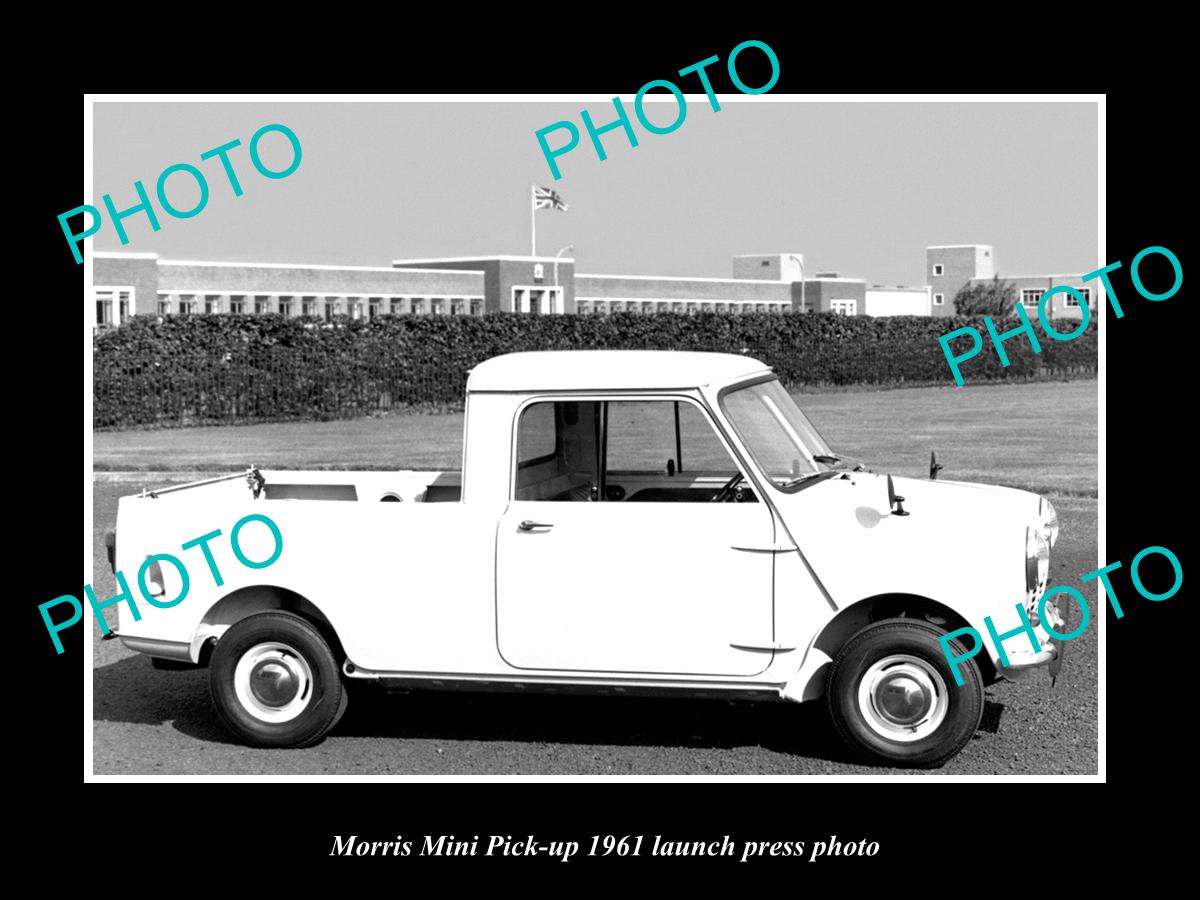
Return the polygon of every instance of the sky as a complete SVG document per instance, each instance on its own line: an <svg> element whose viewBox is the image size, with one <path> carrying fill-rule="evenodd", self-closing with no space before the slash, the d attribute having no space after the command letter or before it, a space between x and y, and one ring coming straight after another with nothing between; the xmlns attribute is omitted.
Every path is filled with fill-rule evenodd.
<svg viewBox="0 0 1200 900"><path fill-rule="evenodd" d="M702 95L688 95L685 121L671 134L650 134L636 121L631 97L622 97L640 143L632 148L620 128L601 136L609 158L599 161L579 117L586 108L598 127L616 118L611 100L590 98L574 102L348 102L95 103L93 122L93 206L108 192L118 211L136 204L135 179L153 196L158 174L174 163L191 163L205 173L211 193L206 207L192 218L173 219L157 207L162 229L155 233L142 213L124 220L130 243L122 246L109 220L90 241L96 250L158 253L164 259L385 266L395 259L530 253L530 185L537 184L559 191L570 210L537 212L539 256L573 244L578 273L731 277L732 255L754 253L803 253L808 272L832 270L873 283L924 285L924 247L934 244L993 244L1000 275L1088 272L1106 261L1097 259L1097 112L1096 103L819 103L720 95L720 112ZM287 178L272 180L257 174L247 148L256 129L273 122L289 126L301 141L302 164ZM563 178L555 181L534 136L536 131L561 120L572 120L582 133L579 147L557 159ZM245 193L235 198L218 160L200 161L200 154L236 138L243 143L229 154ZM167 181L168 199L181 210L194 205L199 190L185 173ZM282 169L291 159L285 138L271 133L260 144L265 165ZM677 113L676 101L646 104L650 121L666 126ZM555 147L565 132L548 137Z"/></svg>

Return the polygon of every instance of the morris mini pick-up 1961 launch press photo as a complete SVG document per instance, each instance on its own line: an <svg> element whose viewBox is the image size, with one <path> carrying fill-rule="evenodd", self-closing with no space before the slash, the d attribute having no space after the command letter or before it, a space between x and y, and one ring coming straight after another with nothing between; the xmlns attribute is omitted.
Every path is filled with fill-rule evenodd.
<svg viewBox="0 0 1200 900"><path fill-rule="evenodd" d="M283 549L266 569L236 564L229 541L208 543L221 578L193 566L186 601L169 608L144 607L139 619L122 603L116 633L128 648L150 655L160 668L208 666L215 710L234 735L255 746L298 747L314 744L339 722L356 682L394 689L518 689L787 701L825 700L836 730L855 752L877 764L923 767L939 765L963 749L980 724L986 683L1037 666L1058 667L1061 650L1036 617L1059 525L1048 501L1028 491L938 479L935 464L927 481L874 473L828 446L767 365L745 355L663 351L551 351L498 356L468 374L461 471L284 471L265 468L121 498L110 556L114 570L135 571L152 555L173 552L202 532L259 513L276 525ZM988 641L973 657L970 635L946 643L963 660L952 666L939 638L964 627L986 635L985 616L1010 623L1016 602L1028 610L1041 645L1036 653L1025 633L1005 642L1007 666ZM270 557L276 537L252 522L238 538L245 558ZM172 565L153 565L148 580L151 594L179 596L183 577Z"/></svg>

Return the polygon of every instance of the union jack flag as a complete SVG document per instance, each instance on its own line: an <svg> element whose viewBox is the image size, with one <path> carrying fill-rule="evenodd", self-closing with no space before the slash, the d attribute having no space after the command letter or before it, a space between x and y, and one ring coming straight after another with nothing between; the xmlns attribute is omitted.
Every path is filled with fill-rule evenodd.
<svg viewBox="0 0 1200 900"><path fill-rule="evenodd" d="M543 187L534 186L533 191L534 209L556 209L564 211L568 211L568 206L557 192Z"/></svg>

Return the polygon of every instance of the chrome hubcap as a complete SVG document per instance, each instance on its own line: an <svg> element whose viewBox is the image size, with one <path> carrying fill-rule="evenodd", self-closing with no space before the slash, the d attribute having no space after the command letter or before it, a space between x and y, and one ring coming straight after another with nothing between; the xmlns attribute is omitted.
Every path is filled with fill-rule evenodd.
<svg viewBox="0 0 1200 900"><path fill-rule="evenodd" d="M252 647L243 654L235 669L234 676L235 693L242 706L252 715L263 722L274 723L286 722L300 715L310 702L313 684L312 672L308 663L300 653L288 645L277 642L266 642Z"/></svg>
<svg viewBox="0 0 1200 900"><path fill-rule="evenodd" d="M919 740L935 732L944 720L948 708L949 696L945 681L933 665L921 658L905 654L886 656L868 668L859 683L858 700L860 710L869 727L878 734L889 739L904 742Z"/></svg>

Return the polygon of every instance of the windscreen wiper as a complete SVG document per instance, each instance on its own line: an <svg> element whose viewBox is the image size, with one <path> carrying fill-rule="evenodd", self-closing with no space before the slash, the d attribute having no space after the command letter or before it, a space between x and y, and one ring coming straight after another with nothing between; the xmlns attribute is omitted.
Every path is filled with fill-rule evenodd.
<svg viewBox="0 0 1200 900"><path fill-rule="evenodd" d="M822 472L806 473L800 476L794 477L783 483L782 488L789 488L806 481L813 479L826 478L837 474L832 471Z"/></svg>
<svg viewBox="0 0 1200 900"><path fill-rule="evenodd" d="M830 455L815 455L813 458L815 462L831 465L835 465L844 461L848 464L853 463L851 467L853 471L862 471L866 470L865 464L860 460L849 458L845 460L841 457Z"/></svg>

